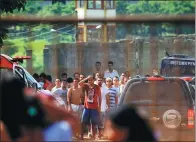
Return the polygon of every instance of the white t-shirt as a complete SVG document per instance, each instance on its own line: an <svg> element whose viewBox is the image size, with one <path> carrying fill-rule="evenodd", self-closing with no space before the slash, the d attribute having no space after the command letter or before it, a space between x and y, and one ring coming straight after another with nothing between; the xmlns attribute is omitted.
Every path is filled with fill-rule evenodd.
<svg viewBox="0 0 196 142"><path fill-rule="evenodd" d="M124 89L125 85L123 84L121 84L120 87L120 93L122 93Z"/></svg>
<svg viewBox="0 0 196 142"><path fill-rule="evenodd" d="M117 71L115 70L114 69L111 73L109 70L106 70L104 73L104 78L109 78L109 77L113 79L115 76L119 77L119 75Z"/></svg>
<svg viewBox="0 0 196 142"><path fill-rule="evenodd" d="M51 92L54 93L58 88L56 86L52 88Z"/></svg>
<svg viewBox="0 0 196 142"><path fill-rule="evenodd" d="M58 88L56 89L51 93L53 93L62 97L62 96L67 97L67 94L68 90L66 89L67 90L63 90L62 88Z"/></svg>
<svg viewBox="0 0 196 142"><path fill-rule="evenodd" d="M110 93L109 92L109 90L104 86L102 86L101 89L101 95L102 99L101 104L101 112L105 112L107 108L106 98L106 94Z"/></svg>
<svg viewBox="0 0 196 142"><path fill-rule="evenodd" d="M67 94L68 90L66 90L68 89L64 90L61 88L56 88L58 89L54 90L53 94L58 96L62 98L65 104L67 105Z"/></svg>

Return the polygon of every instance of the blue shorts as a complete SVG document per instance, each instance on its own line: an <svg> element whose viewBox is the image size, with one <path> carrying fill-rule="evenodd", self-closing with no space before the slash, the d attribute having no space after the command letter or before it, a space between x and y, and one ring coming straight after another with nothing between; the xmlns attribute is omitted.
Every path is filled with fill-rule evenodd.
<svg viewBox="0 0 196 142"><path fill-rule="evenodd" d="M99 125L100 123L99 112L98 111L94 109L90 109L84 108L81 121L82 123L87 125L91 123L93 125Z"/></svg>

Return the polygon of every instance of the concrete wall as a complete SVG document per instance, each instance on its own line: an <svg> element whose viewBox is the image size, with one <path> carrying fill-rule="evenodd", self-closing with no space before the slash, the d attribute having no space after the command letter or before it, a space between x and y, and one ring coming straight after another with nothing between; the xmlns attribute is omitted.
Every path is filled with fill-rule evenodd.
<svg viewBox="0 0 196 142"><path fill-rule="evenodd" d="M69 43L46 46L44 50L44 69L46 73L51 74L53 78L60 77L61 72L67 72L68 76L72 76L74 72L80 72L86 75L90 74L95 71L94 67L95 61L100 61L102 64L102 71L107 70L107 62L110 60L114 62L114 69L118 70L119 74L127 70L131 72L131 75L142 74L151 74L153 69L159 69L161 60L164 56L164 51L167 50L172 54L175 53L183 53L190 56L195 57L195 43L194 39L189 39L191 40L176 38L163 39L158 39L152 38L154 39L141 39L127 40L119 42L113 43L94 43L96 42L88 43Z"/></svg>

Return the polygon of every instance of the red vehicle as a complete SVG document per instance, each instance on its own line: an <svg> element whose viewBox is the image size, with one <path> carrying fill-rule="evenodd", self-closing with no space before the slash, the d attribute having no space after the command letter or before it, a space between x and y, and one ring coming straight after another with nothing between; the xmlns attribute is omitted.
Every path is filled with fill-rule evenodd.
<svg viewBox="0 0 196 142"><path fill-rule="evenodd" d="M33 93L36 94L41 98L41 99L45 101L49 101L53 102L57 105L64 106L65 108L65 104L64 102L61 98L57 96L53 96L49 91L43 90L41 89L41 85L25 70L19 63L19 62L23 62L23 60L31 59L31 57L29 56L25 56L12 58L4 54L0 54L0 66L1 72L13 72L13 74L23 81L25 82L27 88L32 88L32 90L36 90L37 91Z"/></svg>

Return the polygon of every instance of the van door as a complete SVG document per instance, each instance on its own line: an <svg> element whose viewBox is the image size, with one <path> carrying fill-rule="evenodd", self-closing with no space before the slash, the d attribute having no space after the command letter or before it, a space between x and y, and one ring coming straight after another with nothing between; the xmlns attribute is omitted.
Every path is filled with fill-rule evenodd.
<svg viewBox="0 0 196 142"><path fill-rule="evenodd" d="M27 78L23 69L23 68L17 65L13 65L13 74L17 77L22 81L24 82L26 87L29 87L29 84Z"/></svg>

